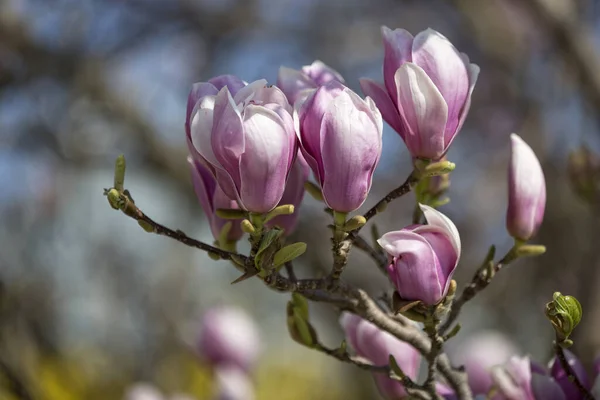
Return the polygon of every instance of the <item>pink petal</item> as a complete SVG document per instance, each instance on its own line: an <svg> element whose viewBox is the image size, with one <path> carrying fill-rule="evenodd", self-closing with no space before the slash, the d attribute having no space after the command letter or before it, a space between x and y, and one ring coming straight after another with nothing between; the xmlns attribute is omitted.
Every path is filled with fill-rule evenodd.
<svg viewBox="0 0 600 400"><path fill-rule="evenodd" d="M225 86L216 97L213 116L214 120L211 136L211 145L214 156L223 169L230 175L238 191L241 184L240 180L239 163L240 157L244 153L245 149L244 128L242 124L242 118L227 88ZM208 157L204 157L211 161Z"/></svg>
<svg viewBox="0 0 600 400"><path fill-rule="evenodd" d="M398 91L395 76L396 72L404 63L412 61L412 45L414 38L408 31L401 29L392 30L385 26L381 28L384 44L384 59L383 72L385 85L392 98L392 102L397 105L398 101L396 94Z"/></svg>
<svg viewBox="0 0 600 400"><path fill-rule="evenodd" d="M438 89L448 106L447 123L445 131L446 143L456 133L461 112L468 96L470 84L466 66L460 54L447 38L435 30L428 29L416 35L412 46L413 62L422 68Z"/></svg>
<svg viewBox="0 0 600 400"><path fill-rule="evenodd" d="M245 152L241 158L240 166L242 186L240 192L241 199L246 209L255 212L268 212L277 205L283 194L288 173L290 137L293 133L287 131L281 118L273 111L261 106L248 105L245 110L244 122L245 138Z"/></svg>
<svg viewBox="0 0 600 400"><path fill-rule="evenodd" d="M351 91L346 91L333 100L324 116L321 131L321 142L323 173L323 195L328 205L335 210L347 212L357 209L364 201L370 189L372 180L372 173L378 162L382 151L381 134L381 122L377 123L377 119L382 120L378 112L376 116L366 103Z"/></svg>
<svg viewBox="0 0 600 400"><path fill-rule="evenodd" d="M417 65L410 63L405 63L396 73L395 77L398 88L399 110L407 129L404 140L412 155L416 157L438 159L445 153L444 134L448 113L446 102L427 74Z"/></svg>
<svg viewBox="0 0 600 400"><path fill-rule="evenodd" d="M380 111L385 121L397 132L404 138L404 131L401 119L397 109L389 94L383 86L370 79L364 78L360 78L360 85L363 93L373 99Z"/></svg>

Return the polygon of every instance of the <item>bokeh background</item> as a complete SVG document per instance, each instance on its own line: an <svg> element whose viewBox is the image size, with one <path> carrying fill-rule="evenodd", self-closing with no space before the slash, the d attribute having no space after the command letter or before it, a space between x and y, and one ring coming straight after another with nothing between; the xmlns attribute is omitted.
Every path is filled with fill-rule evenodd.
<svg viewBox="0 0 600 400"><path fill-rule="evenodd" d="M584 318L575 335L575 349L588 365L600 348L600 270L598 201L585 203L570 188L567 154L584 144L597 153L600 148L598 117L600 110L600 0L302 0L0 0L0 376L0 399L121 399L128 384L141 381L154 383L166 393L185 392L209 400L212 388L210 370L193 354L194 337L202 312L217 303L244 307L260 325L265 350L255 374L258 399L374 399L373 385L369 375L300 347L289 338L285 327L285 295L271 292L256 280L230 286L238 271L178 243L145 233L135 223L109 208L101 190L111 185L114 157L123 152L129 161L126 184L143 210L160 222L211 243L212 237L191 187L183 129L186 99L191 83L229 72L249 81L264 77L274 84L280 64L296 69L318 58L341 72L351 88L359 91L358 78L365 76L381 80L382 46L379 26L402 27L414 33L431 26L444 34L482 68L467 123L450 150L449 159L457 163L449 195L453 201L441 209L455 221L463 239L464 254L456 278L467 283L491 243L502 253L512 245L504 229L509 134L516 131L533 147L542 162L547 179L548 199L545 221L536 241L549 249L543 257L519 261L502 272L487 290L463 310L463 337L484 328L509 334L522 352L544 362L550 357L552 332L542 313L554 290L578 296L584 308ZM329 268L330 256L322 206L307 196L301 210L302 220L293 238L307 242L310 250L295 267L300 276L316 275ZM410 158L399 136L385 126L384 151L365 210L402 181L410 171ZM388 288L369 258L354 250L346 279L365 285L375 295ZM410 222L414 200L409 194L389 207L386 216L375 219L381 231L400 228ZM336 314L327 308L313 307L319 332L333 347L341 337Z"/></svg>

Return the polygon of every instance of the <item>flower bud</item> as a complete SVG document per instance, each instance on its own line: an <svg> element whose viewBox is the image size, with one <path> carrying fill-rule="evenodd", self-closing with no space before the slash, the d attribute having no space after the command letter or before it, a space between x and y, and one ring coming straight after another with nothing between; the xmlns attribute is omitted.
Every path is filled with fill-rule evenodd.
<svg viewBox="0 0 600 400"><path fill-rule="evenodd" d="M216 390L217 393L213 400L252 400L255 398L254 387L250 378L244 371L232 366L223 366L216 369L215 377L217 389Z"/></svg>
<svg viewBox="0 0 600 400"><path fill-rule="evenodd" d="M300 205L303 199L305 190L304 185L308 179L310 170L302 155L298 154L287 181L284 193L278 205L294 205L294 213L287 215L282 215L278 216L267 223L269 227L277 226L284 230L286 236L289 236L294 230L297 224L300 210Z"/></svg>
<svg viewBox="0 0 600 400"><path fill-rule="evenodd" d="M355 93L337 81L332 81L313 92L299 108L294 117L300 139L302 152L320 185L325 202L332 209L339 212L349 212L357 209L365 200L371 187L373 173L380 159L382 148L382 122L380 113L370 98L363 100Z"/></svg>
<svg viewBox="0 0 600 400"><path fill-rule="evenodd" d="M577 387L574 382L571 382L566 371L563 369L558 357L554 357L550 369L550 374L556 381L566 396L567 399L572 400L579 400L585 398ZM577 357L573 353L568 350L563 350L566 358L567 362L579 380L586 389L590 390L590 381L587 373L583 365Z"/></svg>
<svg viewBox="0 0 600 400"><path fill-rule="evenodd" d="M361 87L364 93L374 99L386 122L399 133L413 157L437 160L444 155L462 126L470 108L471 95L479 73L479 66L470 63L468 57L463 53L459 53L447 38L431 28L421 32L414 37L408 32L402 29L392 30L386 27L382 27L385 52L383 68L385 86L368 79L360 79Z"/></svg>
<svg viewBox="0 0 600 400"><path fill-rule="evenodd" d="M249 370L256 361L260 351L260 344L259 333L253 320L244 312L240 309L219 306L209 310L203 317L198 344L198 353L212 365L233 365L243 370Z"/></svg>
<svg viewBox="0 0 600 400"><path fill-rule="evenodd" d="M492 387L493 383L491 374L492 368L508 361L517 351L516 347L509 339L499 332L493 331L483 331L469 337L458 346L455 351L451 351L452 360L459 365L464 365L468 378L469 385L474 394L487 394Z"/></svg>
<svg viewBox="0 0 600 400"><path fill-rule="evenodd" d="M266 81L262 80L243 87L233 96L226 85L215 95L206 95L197 102L191 114L190 137L192 157L200 160L208 166L224 193L229 197L236 200L243 209L257 213L265 213L276 207L283 195L287 179L297 153L297 141L292 118L290 113L291 107L281 90L274 86L267 86Z"/></svg>
<svg viewBox="0 0 600 400"><path fill-rule="evenodd" d="M540 163L532 149L516 134L511 134L511 157L508 175L508 188L509 196L506 220L508 232L516 239L526 241L536 234L543 219L546 201L546 188L544 175Z"/></svg>
<svg viewBox="0 0 600 400"><path fill-rule="evenodd" d="M492 369L492 378L499 393L505 400L536 400L533 394L531 383L531 372L529 358L527 357L521 358L514 356L505 364Z"/></svg>
<svg viewBox="0 0 600 400"><path fill-rule="evenodd" d="M344 84L344 78L336 71L319 60L315 60L311 65L304 66L300 71L285 67L280 67L277 81L277 85L285 94L290 104L294 104L299 100L303 99L311 93L311 91L331 81L336 81Z"/></svg>
<svg viewBox="0 0 600 400"><path fill-rule="evenodd" d="M216 215L217 209L239 209L236 201L227 197L217 184L213 176L207 168L197 161L193 161L189 156L188 161L191 168L193 184L198 199L210 225L214 238L218 240L236 241L240 239L243 233L240 227L240 220L229 220L221 218ZM221 234L226 223L230 226L224 238L221 238ZM226 243L220 243L222 247Z"/></svg>
<svg viewBox="0 0 600 400"><path fill-rule="evenodd" d="M387 332L381 330L371 323L354 314L346 312L341 314L340 323L345 333L348 342L359 356L366 358L375 365L388 365L390 355L394 356L398 365L405 375L412 379L417 377L421 357L418 351L408 344L399 340ZM407 394L402 384L381 374L374 374L374 378L381 395L387 399L397 399L404 398Z"/></svg>
<svg viewBox="0 0 600 400"><path fill-rule="evenodd" d="M453 222L437 210L425 205L419 205L429 225L411 225L399 231L390 232L383 235L378 242L389 255L390 263L388 267L388 273L398 293L402 299L420 301L427 305L436 305L447 295L452 276L460 258L461 246L459 234Z"/></svg>

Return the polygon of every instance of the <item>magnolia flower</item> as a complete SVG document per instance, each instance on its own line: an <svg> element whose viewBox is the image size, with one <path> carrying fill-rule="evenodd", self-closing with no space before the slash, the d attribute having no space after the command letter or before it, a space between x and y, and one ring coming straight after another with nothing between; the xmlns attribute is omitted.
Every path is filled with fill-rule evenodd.
<svg viewBox="0 0 600 400"><path fill-rule="evenodd" d="M424 225L411 225L399 231L388 232L377 241L388 254L389 258L388 273L401 298L407 300L419 300L428 305L434 305L438 303L446 296L452 276L458 264L461 251L461 244L458 232L453 222L441 213L433 208L426 205L420 205L428 224Z"/></svg>
<svg viewBox="0 0 600 400"><path fill-rule="evenodd" d="M264 213L273 209L282 198L289 173L297 154L297 141L290 112L291 108L283 92L274 86L267 86L266 80L260 80L241 88L233 95L227 85L212 95L206 92L199 98L190 114L190 136L192 157L204 163L215 177L220 187L227 196L237 201L240 207L251 212Z"/></svg>
<svg viewBox="0 0 600 400"><path fill-rule="evenodd" d="M321 188L325 202L333 211L348 212L358 209L365 200L371 187L373 173L379 161L382 150L382 122L380 113L370 98L363 100L355 93L337 81L332 81L313 92L298 108L295 118L296 128L299 134L301 149Z"/></svg>
<svg viewBox="0 0 600 400"><path fill-rule="evenodd" d="M387 123L399 133L413 157L438 160L445 154L464 122L470 107L471 95L479 73L479 66L470 63L468 57L463 53L459 53L446 37L432 29L425 30L413 37L408 31L401 29L392 30L386 27L381 27L385 49L383 71L385 86L368 79L360 79L361 87L364 93L373 98Z"/></svg>

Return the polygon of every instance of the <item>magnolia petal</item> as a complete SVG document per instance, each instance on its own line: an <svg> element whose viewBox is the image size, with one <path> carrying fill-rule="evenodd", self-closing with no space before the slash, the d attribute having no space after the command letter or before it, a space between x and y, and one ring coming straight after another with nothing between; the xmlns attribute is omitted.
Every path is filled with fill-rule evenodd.
<svg viewBox="0 0 600 400"><path fill-rule="evenodd" d="M476 83L480 72L480 67L475 64L468 64L469 82L469 90L467 98L463 107L460 113L459 122L456 130L457 134L461 129L465 121L467 116L470 109L472 93L474 89ZM450 146L456 135L452 135L445 138L447 148ZM465 54L463 58L466 57L468 63L468 58Z"/></svg>
<svg viewBox="0 0 600 400"><path fill-rule="evenodd" d="M287 177L289 158L290 134L286 129L282 120L274 111L260 106L248 105L245 110L244 123L246 152L240 157L240 171L242 185L240 189L240 197L245 208L250 211L263 213L271 210L278 204L283 194Z"/></svg>
<svg viewBox="0 0 600 400"><path fill-rule="evenodd" d="M461 242L459 233L454 223L447 217L436 209L424 204L418 204L425 217L429 225L439 227L447 236L457 254L457 259L460 258L461 252Z"/></svg>
<svg viewBox="0 0 600 400"><path fill-rule="evenodd" d="M384 25L381 29L384 45L384 55L383 72L385 85L392 98L392 102L397 105L399 101L396 95L398 91L397 84L395 77L396 72L405 62L412 62L412 45L414 38L409 32L403 29L398 29L392 30Z"/></svg>
<svg viewBox="0 0 600 400"><path fill-rule="evenodd" d="M215 157L224 170L231 176L239 191L240 184L239 160L245 149L245 141L244 128L242 124L242 118L227 87L222 88L216 97L214 109L214 122L211 137L211 144Z"/></svg>
<svg viewBox="0 0 600 400"><path fill-rule="evenodd" d="M223 87L227 87L233 97L239 90L247 85L247 83L241 79L233 75L220 75L209 80L208 82L215 86L217 90L221 90Z"/></svg>
<svg viewBox="0 0 600 400"><path fill-rule="evenodd" d="M302 67L302 72L308 76L317 86L321 86L329 82L334 80L344 84L345 81L341 74L321 61L316 59L312 64Z"/></svg>
<svg viewBox="0 0 600 400"><path fill-rule="evenodd" d="M381 85L370 79L364 78L360 78L360 85L363 93L373 99L380 111L385 121L397 132L404 138L404 131L401 119L397 109L394 103L385 88Z"/></svg>
<svg viewBox="0 0 600 400"><path fill-rule="evenodd" d="M412 47L413 63L421 67L438 89L448 106L447 121L444 136L448 137L456 133L460 115L469 93L469 78L466 66L460 54L447 38L433 29L428 29L416 35Z"/></svg>
<svg viewBox="0 0 600 400"><path fill-rule="evenodd" d="M293 105L296 101L300 92L306 89L312 89L317 87L314 81L304 73L300 71L281 66L278 73L277 85L287 97L289 103Z"/></svg>
<svg viewBox="0 0 600 400"><path fill-rule="evenodd" d="M240 89L235 95L233 99L235 104L237 105L241 104L245 105L246 104L253 99L255 92L261 88L267 86L267 79L260 79L249 84Z"/></svg>
<svg viewBox="0 0 600 400"><path fill-rule="evenodd" d="M218 89L212 84L208 82L199 82L193 84L188 97L186 115L186 119L185 123L188 130L190 123L193 117L192 113L197 103L202 97L210 95L210 96L214 96L218 93Z"/></svg>
<svg viewBox="0 0 600 400"><path fill-rule="evenodd" d="M368 107L358 96L353 93L345 91L333 100L323 118L321 130L321 143L323 174L323 181L322 188L324 197L328 205L336 211L350 212L358 208L364 201L370 189L372 172L378 162L381 152L381 131Z"/></svg>
<svg viewBox="0 0 600 400"><path fill-rule="evenodd" d="M333 81L323 86L322 86L309 96L301 105L298 110L298 129L301 145L307 161L313 170L313 173L322 180L323 178L321 146L321 126L324 115L333 99L339 95L345 87L337 81ZM314 165L311 160L314 160Z"/></svg>
<svg viewBox="0 0 600 400"><path fill-rule="evenodd" d="M405 63L396 73L395 78L398 89L398 108L405 124L409 129L404 138L405 142L411 153L415 157L438 159L445 153L444 135L448 114L448 108L444 99L427 74L417 65L410 63Z"/></svg>

